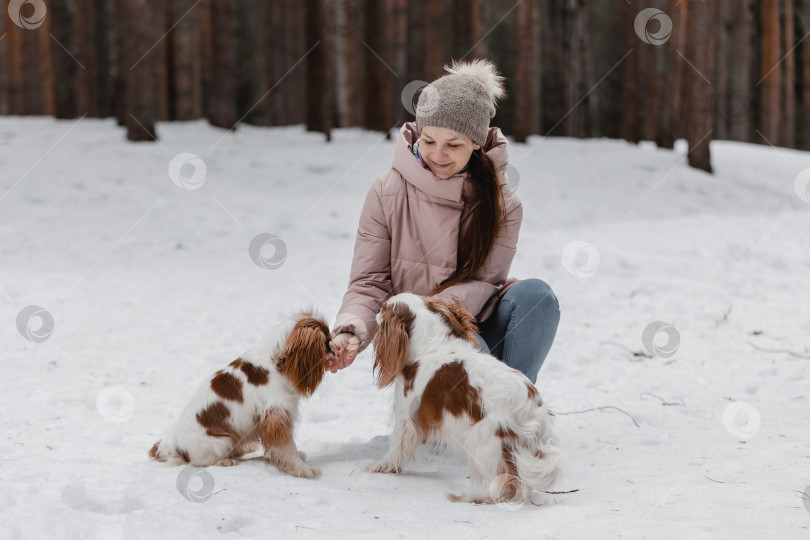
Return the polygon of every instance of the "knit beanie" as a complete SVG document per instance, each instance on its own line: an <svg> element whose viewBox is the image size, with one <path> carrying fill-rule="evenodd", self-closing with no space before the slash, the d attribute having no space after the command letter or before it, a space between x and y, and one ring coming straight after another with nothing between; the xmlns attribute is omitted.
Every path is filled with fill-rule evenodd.
<svg viewBox="0 0 810 540"><path fill-rule="evenodd" d="M432 126L447 128L467 136L477 145L484 145L487 138L490 120L495 114L495 106L498 99L504 97L503 78L498 74L496 66L488 60L479 59L471 62L453 62L452 67L444 66L448 74L434 81L423 89L417 102L416 115L417 130L421 134L423 127Z"/></svg>

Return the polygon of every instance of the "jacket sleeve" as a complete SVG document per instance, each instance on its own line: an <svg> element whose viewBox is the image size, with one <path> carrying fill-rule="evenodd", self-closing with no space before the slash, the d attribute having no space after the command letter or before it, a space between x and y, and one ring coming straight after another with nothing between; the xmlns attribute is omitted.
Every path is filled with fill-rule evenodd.
<svg viewBox="0 0 810 540"><path fill-rule="evenodd" d="M487 304L507 282L507 277L516 252L518 238L523 215L522 205L513 194L513 203L507 213L505 223L501 228L495 240L491 251L485 263L473 278L448 288L435 295L449 300L460 305L481 321L486 317L479 318L486 306L487 317L491 311Z"/></svg>
<svg viewBox="0 0 810 540"><path fill-rule="evenodd" d="M360 340L360 351L366 348L377 331L376 315L382 304L392 295L391 266L391 238L381 202L381 179L377 180L368 193L360 216L348 289L344 296L332 333L334 335L344 332L354 333Z"/></svg>

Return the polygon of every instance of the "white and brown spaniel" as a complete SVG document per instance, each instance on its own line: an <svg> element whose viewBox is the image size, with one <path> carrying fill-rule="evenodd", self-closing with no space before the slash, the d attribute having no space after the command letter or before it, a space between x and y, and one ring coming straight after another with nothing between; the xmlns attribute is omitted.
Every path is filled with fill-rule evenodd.
<svg viewBox="0 0 810 540"><path fill-rule="evenodd" d="M199 466L217 465L222 466L235 465L241 456L263 447L265 458L284 472L301 477L316 477L321 470L305 463L293 440L293 433L300 397L311 395L321 381L327 364L332 355L328 345L329 327L320 315L302 312L273 328L256 346L225 368L218 371L197 390L177 421L151 449L148 454L158 461Z"/></svg>
<svg viewBox="0 0 810 540"><path fill-rule="evenodd" d="M448 495L449 500L479 503L514 502L527 500L532 488L546 491L560 476L561 454L553 428L553 418L534 385L521 373L479 349L474 318L462 308L445 300L402 293L391 298L383 306L377 317L379 329L374 341L375 356L374 368L378 384L382 389L396 382L394 411L395 425L388 452L380 462L369 466L368 471L387 473L400 472L423 442L445 445L464 451L475 487L472 491L459 495Z"/></svg>

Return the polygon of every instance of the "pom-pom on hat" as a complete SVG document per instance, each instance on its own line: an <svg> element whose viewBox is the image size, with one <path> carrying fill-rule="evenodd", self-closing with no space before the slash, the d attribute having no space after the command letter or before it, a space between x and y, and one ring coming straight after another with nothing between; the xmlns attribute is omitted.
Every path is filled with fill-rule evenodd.
<svg viewBox="0 0 810 540"><path fill-rule="evenodd" d="M448 73L424 88L418 99L416 111L416 123L420 135L423 128L429 126L444 127L468 136L474 143L482 145L486 142L490 120L495 114L496 101L506 95L503 86L504 78L498 74L496 66L488 60L479 59L469 62L453 62L451 67L444 66Z"/></svg>

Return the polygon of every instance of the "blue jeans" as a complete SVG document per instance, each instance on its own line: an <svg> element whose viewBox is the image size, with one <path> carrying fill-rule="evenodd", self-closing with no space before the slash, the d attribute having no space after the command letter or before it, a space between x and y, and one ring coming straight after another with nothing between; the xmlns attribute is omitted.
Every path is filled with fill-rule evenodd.
<svg viewBox="0 0 810 540"><path fill-rule="evenodd" d="M523 372L530 380L535 383L538 372L551 348L560 319L559 303L550 286L544 281L537 279L526 279L514 285L504 294L490 318L479 324L479 340L482 350L491 354L509 366Z"/></svg>

